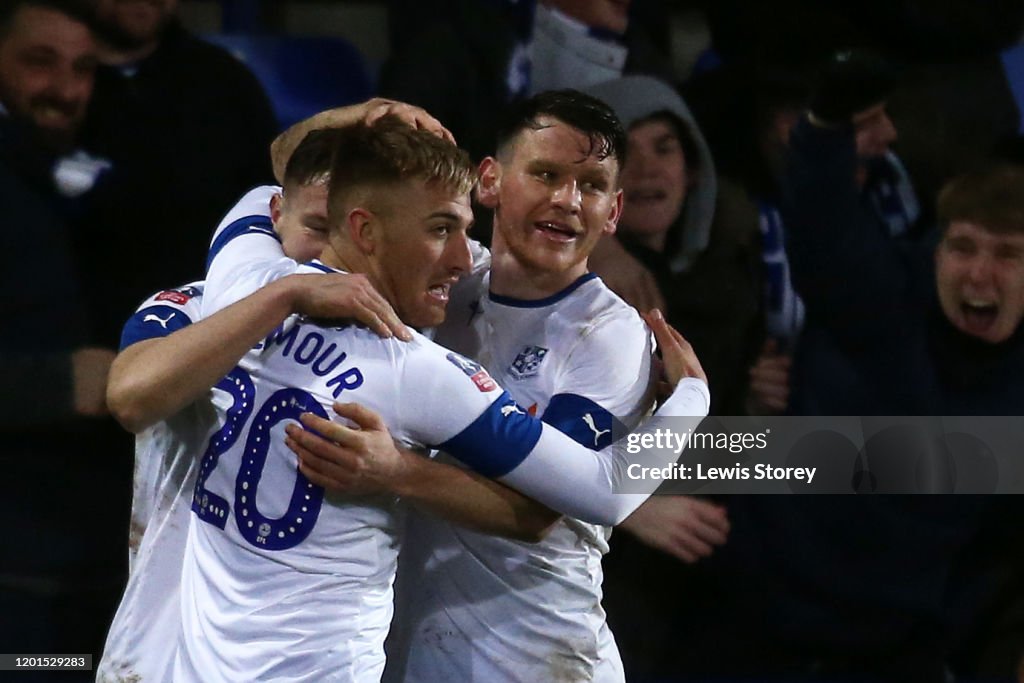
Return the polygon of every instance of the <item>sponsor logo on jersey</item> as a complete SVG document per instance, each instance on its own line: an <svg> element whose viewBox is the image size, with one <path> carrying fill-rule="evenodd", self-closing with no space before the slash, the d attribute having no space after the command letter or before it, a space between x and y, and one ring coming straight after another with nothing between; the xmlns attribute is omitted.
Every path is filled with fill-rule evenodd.
<svg viewBox="0 0 1024 683"><path fill-rule="evenodd" d="M191 286L176 289L163 291L155 297L155 301L168 301L180 305L184 305L192 298L201 293L199 289Z"/></svg>
<svg viewBox="0 0 1024 683"><path fill-rule="evenodd" d="M497 385L482 366L475 362L453 352L447 353L447 359L457 367L470 378L481 392L489 392L496 389Z"/></svg>
<svg viewBox="0 0 1024 683"><path fill-rule="evenodd" d="M536 346L527 346L520 352L510 366L509 371L513 378L520 380L536 375L539 369L541 363L549 351L547 348Z"/></svg>

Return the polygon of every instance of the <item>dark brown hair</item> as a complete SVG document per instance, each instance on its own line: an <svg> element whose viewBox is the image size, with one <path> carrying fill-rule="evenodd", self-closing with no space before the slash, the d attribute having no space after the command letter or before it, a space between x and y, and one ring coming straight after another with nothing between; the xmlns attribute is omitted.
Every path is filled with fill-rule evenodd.
<svg viewBox="0 0 1024 683"><path fill-rule="evenodd" d="M941 191L938 198L938 216L943 232L952 221L965 221L974 223L992 232L1004 234L1009 233L1024 233L1024 167L1008 163L998 163L966 173L948 182Z"/></svg>

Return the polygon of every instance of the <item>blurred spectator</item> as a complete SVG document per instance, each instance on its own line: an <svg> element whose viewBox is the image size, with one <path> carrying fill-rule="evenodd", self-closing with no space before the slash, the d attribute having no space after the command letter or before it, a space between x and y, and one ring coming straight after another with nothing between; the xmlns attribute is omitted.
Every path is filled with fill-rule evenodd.
<svg viewBox="0 0 1024 683"><path fill-rule="evenodd" d="M800 71L817 63L826 55L844 47L859 46L874 49L902 67L901 83L888 103L891 116L901 134L900 156L909 171L926 214L933 208L938 191L945 182L983 160L993 143L1016 130L1019 121L1020 95L1015 103L1010 84L1022 70L1014 65L1013 45L1019 42L1024 28L1024 4L1016 0L993 0L980 5L973 0L950 0L940 3L923 0L844 0L825 4L811 0L776 0L766 3L747 3L734 0L699 1L705 9L712 36L712 46L699 64L718 64L729 70L771 67ZM700 98L688 89L684 92L703 127L724 174L731 171L720 147L733 145L730 127L722 125L723 138L719 139L715 118L703 116Z"/></svg>
<svg viewBox="0 0 1024 683"><path fill-rule="evenodd" d="M735 221L715 221L718 180L709 149L687 106L671 86L648 76L628 76L586 89L610 104L629 132L629 152L623 171L624 209L615 238L608 238L592 260L592 268L619 294L642 310L660 303L644 292L653 289L664 299L667 318L687 337L702 360L710 379L713 414L738 414L742 409L747 383L746 369L752 360L759 328L758 273L759 250L755 222L752 218L734 232ZM615 248L617 239L628 253Z"/></svg>
<svg viewBox="0 0 1024 683"><path fill-rule="evenodd" d="M1016 497L954 496L744 496L729 501L733 537L715 557L717 608L701 615L699 632L680 619L681 634L698 652L686 657L689 672L828 680L851 675L877 680L945 681L954 670L968 675L988 628L1019 576L1013 538L1022 516ZM794 280L807 305L807 315L836 337L854 372L836 377L823 367L807 376L816 383L816 415L1019 415L1024 406L1024 170L1005 166L973 173L951 183L939 198L942 237L937 248L893 239L881 230L856 181L857 143L853 117L831 129L800 121L791 140L792 161L785 183L787 234ZM1003 658L1002 669L986 673L1010 676L1009 658ZM1021 652L1019 629L1010 651Z"/></svg>
<svg viewBox="0 0 1024 683"><path fill-rule="evenodd" d="M640 22L630 22L630 0L481 0L429 1L392 0L390 10L393 52L382 73L381 94L424 107L446 124L461 145L477 159L493 150L498 116L511 100L549 89L583 86L629 73L669 74L668 54L657 52Z"/></svg>
<svg viewBox="0 0 1024 683"><path fill-rule="evenodd" d="M268 101L253 75L226 52L187 34L175 17L178 0L94 0L102 43L102 66L97 73L96 90L82 136L86 147L112 160L113 168L100 184L77 235L75 250L87 268L83 273L86 300L94 305L100 340L114 345L125 320L148 294L169 282L188 282L202 277L209 235L225 209L247 189L272 179L267 151L277 127Z"/></svg>
<svg viewBox="0 0 1024 683"><path fill-rule="evenodd" d="M949 180L984 161L991 150L1003 139L1021 130L1023 100L1015 100L1024 89L1024 83L1013 84L1012 79L1020 77L1024 54L1024 46L1001 53L997 51L956 61L930 64L915 64L909 67L899 89L893 93L890 104L893 119L901 130L900 154L912 176L923 206L933 207L940 188Z"/></svg>
<svg viewBox="0 0 1024 683"><path fill-rule="evenodd" d="M822 180L842 188L855 187L861 229L881 238L894 239L916 236L920 211L907 173L891 148L898 134L887 112L886 102L894 83L888 67L873 54L861 52L840 52L833 57L825 68L810 102L813 117L823 126L852 127L855 142L853 163L840 172ZM863 403L846 412L823 411L818 403L836 400L836 385L855 384L858 380L857 362L849 356L845 339L823 322L819 316L833 313L824 309L815 314L808 314L796 345L791 378L792 392L789 409L796 414L862 414ZM772 217L788 245L788 214L773 212ZM817 229L821 235L835 228L820 223L832 215L823 213L817 217ZM778 255L779 261L787 271L794 252L787 245L785 257ZM801 297L814 292L810 286L796 282L796 293ZM791 157L790 164L810 163L803 156ZM848 396L852 404L862 397ZM873 278L873 273L865 270L865 278ZM798 200L807 203L814 199L807 197Z"/></svg>
<svg viewBox="0 0 1024 683"><path fill-rule="evenodd" d="M898 61L950 63L994 53L1019 39L1024 7L1018 0L991 0L981 5L975 0L950 0L940 3L929 0L835 0L826 4L815 0L776 0L754 4L743 0L697 0L708 16L714 47L722 62L729 64L746 61L791 65L816 63L828 54L845 46L856 45L873 48Z"/></svg>
<svg viewBox="0 0 1024 683"><path fill-rule="evenodd" d="M12 0L0 6L0 191L6 215L0 233L4 298L0 336L3 458L5 475L0 486L0 509L8 531L0 548L0 640L11 653L98 653L124 574L124 548L127 508L120 504L130 480L130 465L116 453L128 453L129 443L106 416L105 391L113 350L92 345L70 244L67 213L72 201L66 196L86 190L97 165L80 156L69 162L92 89L98 49L87 23L87 12L72 0Z"/></svg>
<svg viewBox="0 0 1024 683"><path fill-rule="evenodd" d="M742 249L712 227L717 187L715 168L709 150L688 108L672 87L650 76L628 76L586 88L611 106L628 132L628 151L621 176L624 204L616 235L603 241L599 260L592 256L591 268L630 303L644 310L656 305L664 309L669 320L682 330L709 368L713 406L727 405L730 396L742 396L749 353L742 352L751 332L756 332L757 291L744 288L752 284L757 262L734 257ZM613 551L605 559L604 605L621 650L625 668L633 676L648 676L658 655L675 648L675 634L668 628L680 602L690 598L687 584L676 580L685 573L680 560L692 563L711 554L724 540L729 527L721 506L696 497L655 497L621 525L644 544L622 533L612 536ZM682 520L680 527L690 531L686 543L667 544L658 538L683 535L670 527L674 517Z"/></svg>
<svg viewBox="0 0 1024 683"><path fill-rule="evenodd" d="M715 225L734 234L749 234L751 230L759 231L758 282L761 293L760 321L765 339L754 344L760 350L750 370L746 404L740 410L754 414L776 414L784 412L788 406L790 355L803 323L803 306L791 285L785 256L778 183L790 130L807 104L808 91L807 76L793 68L731 64L697 75L686 86L687 97L706 133L720 173L718 212Z"/></svg>

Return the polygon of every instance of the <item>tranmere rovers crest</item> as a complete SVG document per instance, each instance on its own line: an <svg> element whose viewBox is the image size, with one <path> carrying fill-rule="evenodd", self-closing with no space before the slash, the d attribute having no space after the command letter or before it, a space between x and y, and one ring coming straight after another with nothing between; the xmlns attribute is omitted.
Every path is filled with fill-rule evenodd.
<svg viewBox="0 0 1024 683"><path fill-rule="evenodd" d="M538 371L539 366L549 350L545 348L537 346L527 346L519 353L511 365L509 371L512 376L516 379L524 379L536 375Z"/></svg>

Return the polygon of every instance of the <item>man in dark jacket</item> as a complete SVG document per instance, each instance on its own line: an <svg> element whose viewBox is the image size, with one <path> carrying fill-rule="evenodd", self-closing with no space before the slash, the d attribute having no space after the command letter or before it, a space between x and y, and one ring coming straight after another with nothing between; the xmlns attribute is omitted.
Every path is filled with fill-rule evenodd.
<svg viewBox="0 0 1024 683"><path fill-rule="evenodd" d="M0 641L13 653L97 653L125 571L123 546L127 520L126 496L130 490L130 443L106 416L105 387L114 350L92 345L68 229L69 196L87 187L89 163L67 162L92 91L98 50L82 9L68 0L18 0L0 5L0 199L5 211L0 227L0 277L4 294L0 310L0 431L4 476L0 485L0 512L8 532L0 548ZM123 458L114 457L119 444Z"/></svg>
<svg viewBox="0 0 1024 683"><path fill-rule="evenodd" d="M82 274L83 283L92 302L99 335L116 346L123 323L149 293L171 282L188 282L202 277L209 234L227 208L249 188L272 180L267 150L277 127L268 99L253 74L228 53L189 34L176 19L177 0L90 0L95 6L103 57L82 138L88 149L111 160L112 168L97 188L76 236L75 252L88 267Z"/></svg>

